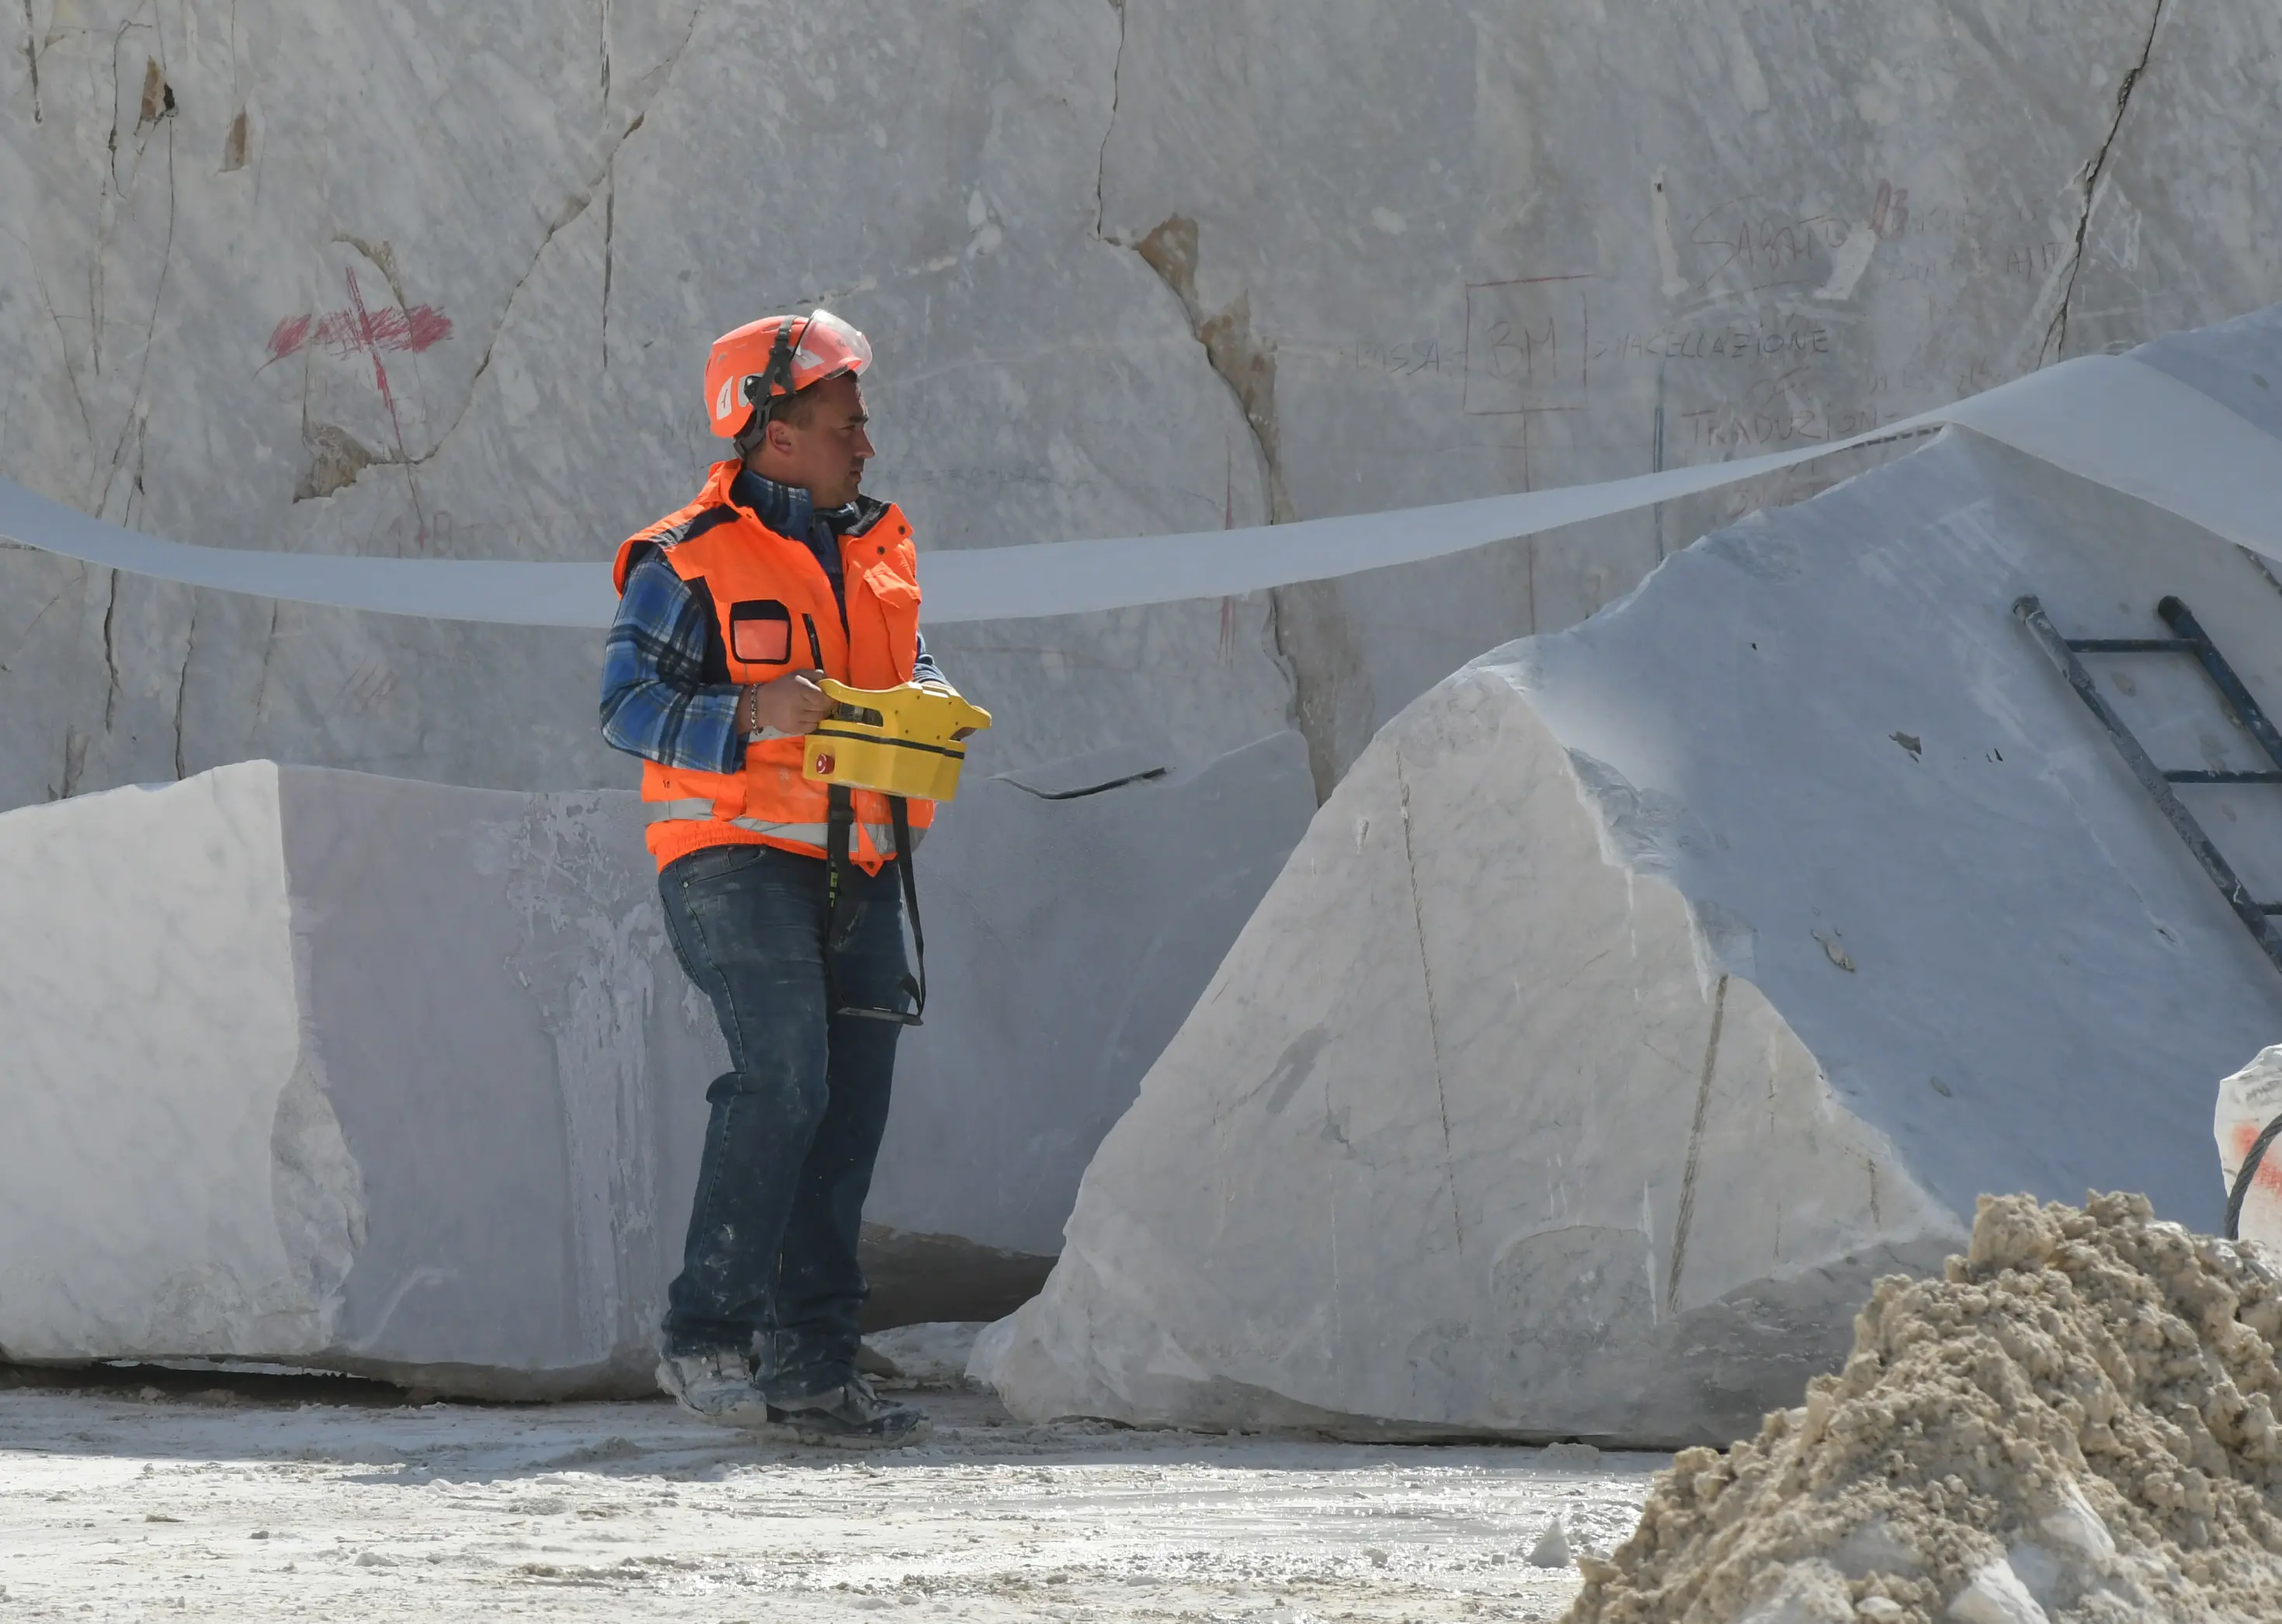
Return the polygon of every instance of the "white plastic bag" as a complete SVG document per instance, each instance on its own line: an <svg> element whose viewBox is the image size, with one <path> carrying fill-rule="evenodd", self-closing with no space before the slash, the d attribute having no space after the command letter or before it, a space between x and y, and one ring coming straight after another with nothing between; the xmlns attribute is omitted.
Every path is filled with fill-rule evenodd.
<svg viewBox="0 0 2282 1624"><path fill-rule="evenodd" d="M2266 1127L2282 1115L2282 1045L2264 1048L2247 1066L2223 1081L2219 1087L2214 1125L2224 1187L2231 1193L2246 1156ZM2282 1248L2282 1138L2267 1149L2243 1203L2237 1230L2240 1237Z"/></svg>

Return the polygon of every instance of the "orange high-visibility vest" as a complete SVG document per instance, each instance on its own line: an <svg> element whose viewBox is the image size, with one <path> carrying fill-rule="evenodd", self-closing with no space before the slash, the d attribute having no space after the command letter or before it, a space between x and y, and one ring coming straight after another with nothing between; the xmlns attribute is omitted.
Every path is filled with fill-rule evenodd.
<svg viewBox="0 0 2282 1624"><path fill-rule="evenodd" d="M911 680L916 652L920 598L910 527L898 507L889 504L839 539L847 604L844 624L830 581L806 545L772 531L728 495L741 463L733 459L715 465L697 499L627 539L619 551L613 574L621 594L637 548L655 545L676 573L710 602L727 669L710 679L742 685L772 681L792 671L815 668L854 687L884 690ZM788 737L748 741L741 771L725 774L644 762L641 793L652 814L646 839L661 869L688 852L719 845L765 844L821 858L827 855L827 788L803 778L803 740ZM895 850L887 798L858 790L850 855L868 873L876 874ZM915 831L932 823L933 802L912 799L908 816Z"/></svg>

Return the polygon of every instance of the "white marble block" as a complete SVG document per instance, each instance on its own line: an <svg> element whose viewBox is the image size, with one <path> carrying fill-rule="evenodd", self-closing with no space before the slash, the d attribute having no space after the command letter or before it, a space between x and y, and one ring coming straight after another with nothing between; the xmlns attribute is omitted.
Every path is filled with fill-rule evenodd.
<svg viewBox="0 0 2282 1624"><path fill-rule="evenodd" d="M2282 1032L2282 979L2012 611L2031 592L2070 637L2162 638L2156 602L2184 597L2255 694L2282 706L2282 593L2259 561L2191 528L1954 431L1932 446L1797 507L1747 520L1673 557L1632 598L1570 631L1510 645L1455 674L1387 725L1339 786L1085 1176L1061 1258L1043 1295L982 1338L974 1365L1018 1413L1215 1426L1298 1422L1360 1431L1562 1435L1657 1443L1728 1439L1843 1356L1852 1316L1876 1273L1930 1268L1961 1242L1980 1192L2143 1190L2164 1216L2215 1229L2208 1083ZM2269 769L2189 659L2085 655L2104 693L2165 767ZM2254 783L2180 790L2257 898L2282 901L2282 791ZM2219 397L2278 357L2271 318L2154 358Z"/></svg>
<svg viewBox="0 0 2282 1624"><path fill-rule="evenodd" d="M539 795L463 790L257 761L160 787L132 787L0 816L11 929L0 937L8 1111L19 1127L0 1150L0 1349L14 1359L196 1356L311 1363L470 1390L531 1394L625 1385L645 1374L659 1288L678 1246L718 1039L671 963L634 798L609 793Z"/></svg>
<svg viewBox="0 0 2282 1624"><path fill-rule="evenodd" d="M518 1396L647 1388L665 1285L677 1268L707 1110L704 1088L726 1063L712 1013L672 962L635 797L613 791L545 795L462 789L260 762L1 815L0 1100L14 1129L0 1144L0 1358L237 1357L372 1373L439 1390ZM935 987L927 1026L909 1033L865 1239L873 1322L989 1317L1014 1306L1043 1280L1084 1165L1303 830L1314 806L1302 741L1285 732L1187 772L1083 760L978 784L946 814L918 860Z"/></svg>

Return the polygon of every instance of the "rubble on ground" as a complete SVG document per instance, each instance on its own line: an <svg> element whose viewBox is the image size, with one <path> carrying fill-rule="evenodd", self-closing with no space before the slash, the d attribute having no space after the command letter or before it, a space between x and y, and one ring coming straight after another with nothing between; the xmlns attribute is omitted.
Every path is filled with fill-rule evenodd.
<svg viewBox="0 0 2282 1624"><path fill-rule="evenodd" d="M1882 1280L1859 1319L1844 1372L1812 1382L1804 1405L1769 1415L1753 1441L1682 1452L1657 1483L1637 1532L1608 1559L1582 1562L1587 1582L1569 1624L1649 1624L1652 1620L2032 1624L2036 1621L2271 1620L2282 1589L2282 1257L2155 1221L2144 1197L2106 1195L2076 1208L2014 1195L1981 1201L1968 1251L1933 1280Z"/></svg>

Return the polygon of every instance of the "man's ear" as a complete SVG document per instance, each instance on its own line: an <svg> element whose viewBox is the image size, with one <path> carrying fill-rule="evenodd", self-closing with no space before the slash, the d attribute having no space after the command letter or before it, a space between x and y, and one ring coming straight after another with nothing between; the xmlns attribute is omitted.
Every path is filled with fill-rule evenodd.
<svg viewBox="0 0 2282 1624"><path fill-rule="evenodd" d="M765 437L767 445L783 455L791 455L796 448L791 425L780 417L770 421L765 427Z"/></svg>

